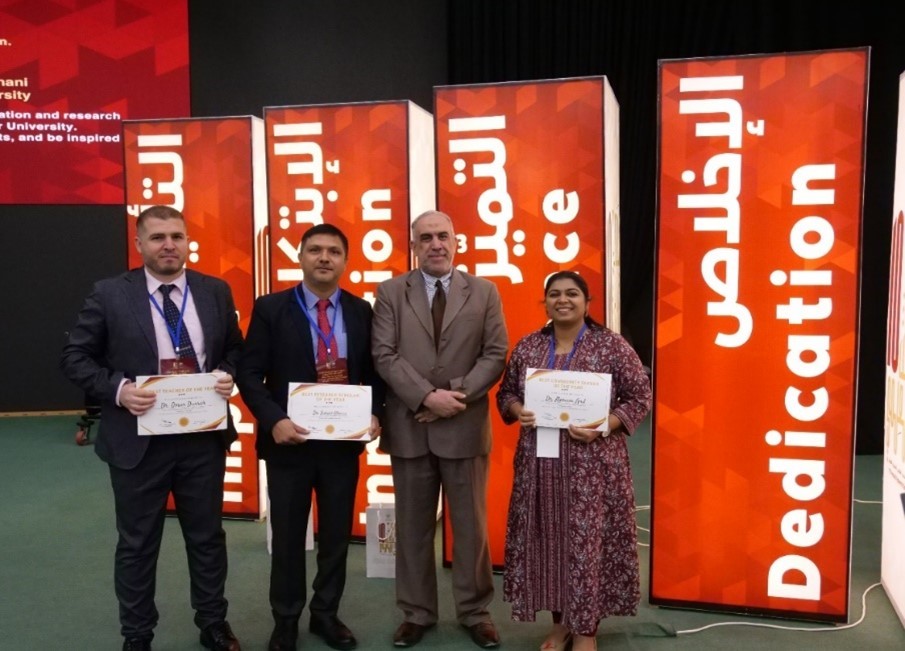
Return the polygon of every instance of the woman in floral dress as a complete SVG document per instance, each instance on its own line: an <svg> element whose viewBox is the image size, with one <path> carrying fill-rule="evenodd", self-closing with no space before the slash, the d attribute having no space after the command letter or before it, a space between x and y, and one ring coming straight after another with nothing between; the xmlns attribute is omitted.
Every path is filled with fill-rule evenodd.
<svg viewBox="0 0 905 651"><path fill-rule="evenodd" d="M541 646L542 651L562 651L571 639L574 651L595 650L598 621L607 616L636 615L640 594L633 490L626 439L647 415L651 404L651 384L636 353L622 337L587 317L589 297L587 282L575 272L563 271L551 275L545 286L545 308L550 321L545 327L522 338L513 350L496 400L503 420L521 424L514 464L514 484L509 508L505 552L504 599L511 604L514 621L534 621L537 611L552 611L553 628ZM535 415L524 407L526 369L537 368L607 373L612 375L608 432L573 426L560 430L559 457L537 457Z"/></svg>

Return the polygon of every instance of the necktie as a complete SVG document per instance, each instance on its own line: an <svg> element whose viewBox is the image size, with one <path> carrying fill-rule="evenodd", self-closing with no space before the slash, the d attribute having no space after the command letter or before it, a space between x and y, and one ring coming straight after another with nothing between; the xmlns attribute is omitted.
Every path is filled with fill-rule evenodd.
<svg viewBox="0 0 905 651"><path fill-rule="evenodd" d="M328 336L330 343L331 358L336 359L337 355L335 339L332 334L331 327L327 315L327 308L330 304L330 301L326 299L320 299L317 303L317 321L319 329ZM317 364L325 364L328 362L328 347L322 336L318 335L317 356Z"/></svg>
<svg viewBox="0 0 905 651"><path fill-rule="evenodd" d="M176 351L177 356L181 359L188 360L194 367L196 373L200 371L196 354L187 330L185 323L183 322L178 334L178 347ZM176 286L172 285L161 285L160 290L163 295L163 312L167 323L171 331L175 331L179 324L180 311L170 297L170 292Z"/></svg>
<svg viewBox="0 0 905 651"><path fill-rule="evenodd" d="M431 312L433 320L435 347L439 350L439 345L443 319L446 306L446 297L441 280L438 279L435 284L436 289L431 307Z"/></svg>

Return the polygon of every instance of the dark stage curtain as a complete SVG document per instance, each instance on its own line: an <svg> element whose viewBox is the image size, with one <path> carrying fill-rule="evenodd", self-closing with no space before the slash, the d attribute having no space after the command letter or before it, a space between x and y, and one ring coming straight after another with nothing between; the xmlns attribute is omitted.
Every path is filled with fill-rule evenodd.
<svg viewBox="0 0 905 651"><path fill-rule="evenodd" d="M663 59L787 52L871 46L871 59L862 252L862 282L857 433L858 453L882 453L883 438L885 337L899 75L905 68L905 50L900 43L901 26L893 3L870 0L838 6L811 0L759 0L751 2L716 0L657 1L653 0L454 0L448 3L449 80L452 85L599 75L607 75L620 105L622 296L623 330L646 364L651 364L657 171L657 61Z"/></svg>

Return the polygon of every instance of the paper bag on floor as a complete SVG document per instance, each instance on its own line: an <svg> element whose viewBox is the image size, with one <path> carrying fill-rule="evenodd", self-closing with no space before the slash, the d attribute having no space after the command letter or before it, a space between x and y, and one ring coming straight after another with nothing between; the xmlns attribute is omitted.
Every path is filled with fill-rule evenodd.
<svg viewBox="0 0 905 651"><path fill-rule="evenodd" d="M396 545L395 516L395 505L373 504L366 507L366 577L371 578L395 578L395 549Z"/></svg>

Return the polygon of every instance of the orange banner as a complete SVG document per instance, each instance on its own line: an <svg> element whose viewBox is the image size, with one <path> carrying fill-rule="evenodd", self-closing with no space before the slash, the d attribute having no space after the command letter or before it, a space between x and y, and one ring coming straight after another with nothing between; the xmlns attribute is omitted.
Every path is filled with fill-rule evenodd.
<svg viewBox="0 0 905 651"><path fill-rule="evenodd" d="M409 226L411 218L434 205L432 120L429 114L408 101L385 102L265 108L271 274L271 287L275 291L293 287L302 280L297 251L302 233L313 224L328 223L338 226L349 238L350 248L346 274L340 285L373 303L377 284L410 269ZM379 452L374 441L362 456L352 536L363 539L365 535L365 509L369 503L395 503L389 456Z"/></svg>
<svg viewBox="0 0 905 651"><path fill-rule="evenodd" d="M864 143L868 62L867 48L764 56L660 62L659 206L654 375L653 478L650 600L652 604L728 610L844 622L848 613L850 543Z"/></svg>
<svg viewBox="0 0 905 651"><path fill-rule="evenodd" d="M141 266L142 260L132 244L135 234L135 217L146 207L157 204L172 206L185 214L190 242L187 266L226 281L231 287L243 333L247 330L262 264L253 256L256 225L263 217L263 123L258 117L227 118L124 122L123 133L125 156L125 192L128 214L129 267ZM236 391L230 402L231 414L240 435L229 452L225 477L224 514L245 517L258 517L261 510L258 482L258 466L254 443L256 422Z"/></svg>
<svg viewBox="0 0 905 651"><path fill-rule="evenodd" d="M449 214L455 222L458 246L454 262L459 269L493 280L499 288L506 316L511 348L523 336L544 326L543 287L547 275L562 269L578 271L587 279L592 295L591 316L618 329L618 311L604 307L619 304L618 293L605 291L607 277L617 272L614 241L605 234L618 231L618 106L605 77L579 79L435 88L439 209ZM494 408L488 503L492 563L502 565L517 427L504 425ZM444 561L452 562L451 527L444 527Z"/></svg>

